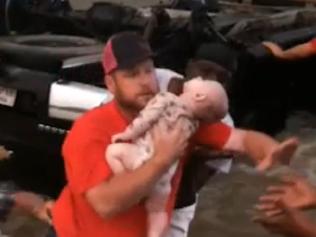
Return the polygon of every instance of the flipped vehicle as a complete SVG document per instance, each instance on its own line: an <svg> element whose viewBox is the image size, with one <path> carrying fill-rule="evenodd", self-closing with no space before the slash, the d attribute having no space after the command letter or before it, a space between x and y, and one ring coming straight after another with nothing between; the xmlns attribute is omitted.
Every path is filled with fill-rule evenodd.
<svg viewBox="0 0 316 237"><path fill-rule="evenodd" d="M273 135L283 127L288 113L297 109L311 109L315 108L313 97L314 81L302 76L302 72L313 72L314 57L294 63L281 62L271 57L270 53L259 43L263 40L272 40L286 48L308 40L316 36L316 11L312 9L299 9L286 6L286 10L274 7L256 12L248 5L240 4L243 8L239 11L214 13L208 12L206 8L198 7L191 12L157 7L136 9L132 7L94 1L88 10L70 8L74 1L38 1L49 5L28 5L31 1L13 1L10 11L20 11L20 19L13 17L6 11L6 25L3 29L4 34L0 40L0 143L13 152L12 158L0 164L0 180L13 180L22 188L56 197L65 181L61 151L61 145L74 119L86 111L110 100L112 96L104 87L102 66L100 62L103 45L109 35L124 30L135 30L147 37L156 53L155 60L157 66L169 68L181 73L189 59L193 57L215 61L230 70L233 76L230 94L232 114L237 126L259 130ZM7 0L4 5L9 6Z"/></svg>

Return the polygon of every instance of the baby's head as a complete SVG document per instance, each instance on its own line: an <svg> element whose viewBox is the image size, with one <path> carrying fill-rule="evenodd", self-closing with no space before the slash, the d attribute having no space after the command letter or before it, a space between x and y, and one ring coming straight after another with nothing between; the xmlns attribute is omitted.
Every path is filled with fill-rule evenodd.
<svg viewBox="0 0 316 237"><path fill-rule="evenodd" d="M221 84L216 81L209 80L205 80L201 77L197 77L188 81L184 84L183 93L181 97L185 99L188 105L196 118L202 121L209 122L215 122L219 121L224 118L228 111L228 98L224 88Z"/></svg>

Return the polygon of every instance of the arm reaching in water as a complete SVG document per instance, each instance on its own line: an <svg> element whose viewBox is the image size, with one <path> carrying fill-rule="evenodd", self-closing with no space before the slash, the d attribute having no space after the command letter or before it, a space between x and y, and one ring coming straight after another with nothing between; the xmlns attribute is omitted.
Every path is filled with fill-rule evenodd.
<svg viewBox="0 0 316 237"><path fill-rule="evenodd" d="M267 192L259 198L259 204L257 204L255 208L259 211L263 212L267 215L271 215L281 213L281 210L277 208L277 201L282 198L283 202L287 205L292 208L298 208L302 209L315 208L316 206L316 187L314 186L305 178L297 176L286 176L282 178L282 184L268 187Z"/></svg>
<svg viewBox="0 0 316 237"><path fill-rule="evenodd" d="M299 210L289 206L282 198L276 202L277 207L282 211L282 214L271 216L264 215L260 217L255 217L253 220L258 223L259 223L268 230L273 233L278 234L289 237L316 237L316 226L303 212Z"/></svg>

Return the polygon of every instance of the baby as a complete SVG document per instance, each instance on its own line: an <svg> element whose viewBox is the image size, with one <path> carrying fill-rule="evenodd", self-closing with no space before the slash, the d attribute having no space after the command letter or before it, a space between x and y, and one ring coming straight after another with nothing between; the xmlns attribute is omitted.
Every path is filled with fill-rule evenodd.
<svg viewBox="0 0 316 237"><path fill-rule="evenodd" d="M198 127L200 121L212 123L219 121L225 116L228 110L228 99L224 89L218 82L203 80L200 76L184 83L183 93L178 96L167 92L157 94L140 113L138 117L127 127L125 131L112 137L112 143L108 148L106 152L106 159L114 174L118 174L127 170L133 170L139 167L154 155L152 136L149 131L154 127L162 123L168 127L172 127L178 119L180 120L184 133L183 135L188 139L194 134ZM162 237L167 227L168 218L165 210L167 201L171 190L171 181L179 163L175 162L169 169L160 179L154 187L146 202L146 208L148 212L148 237Z"/></svg>

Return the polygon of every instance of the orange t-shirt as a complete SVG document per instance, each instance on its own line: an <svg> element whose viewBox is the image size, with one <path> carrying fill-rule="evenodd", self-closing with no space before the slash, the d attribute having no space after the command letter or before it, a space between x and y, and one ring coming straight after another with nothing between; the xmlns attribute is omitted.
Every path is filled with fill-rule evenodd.
<svg viewBox="0 0 316 237"><path fill-rule="evenodd" d="M107 147L110 143L112 135L122 132L128 126L127 122L117 108L114 101L101 107L96 108L88 112L76 121L71 130L67 136L63 146L63 154L66 172L67 184L64 188L53 209L53 222L58 237L145 237L147 225L146 222L146 211L143 203L138 204L124 213L110 219L103 219L95 212L85 199L84 194L86 191L111 177L112 173L105 159L105 152ZM209 144L216 148L221 148L226 142L230 135L231 129L223 124L219 123L210 126L202 125L199 130L192 139L191 144ZM175 198L182 172L182 164L180 164L172 182L172 193L167 208L170 217L174 206Z"/></svg>

